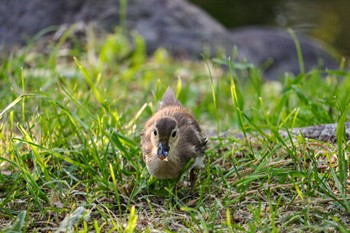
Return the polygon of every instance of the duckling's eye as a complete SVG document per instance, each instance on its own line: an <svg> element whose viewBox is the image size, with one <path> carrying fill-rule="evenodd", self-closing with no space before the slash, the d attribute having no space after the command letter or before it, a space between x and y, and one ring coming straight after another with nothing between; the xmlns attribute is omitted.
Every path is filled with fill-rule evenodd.
<svg viewBox="0 0 350 233"><path fill-rule="evenodd" d="M153 131L154 136L157 136L157 130L155 128Z"/></svg>
<svg viewBox="0 0 350 233"><path fill-rule="evenodd" d="M174 137L175 137L177 132L175 131L173 131L171 136Z"/></svg>

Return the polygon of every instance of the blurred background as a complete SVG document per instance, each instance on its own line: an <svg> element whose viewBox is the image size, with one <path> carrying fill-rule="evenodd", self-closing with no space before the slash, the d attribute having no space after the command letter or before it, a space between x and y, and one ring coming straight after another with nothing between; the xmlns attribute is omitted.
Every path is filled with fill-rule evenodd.
<svg viewBox="0 0 350 233"><path fill-rule="evenodd" d="M188 0L203 9L213 17L223 24L226 28L233 28L250 25L263 25L284 27L291 27L297 31L314 37L337 49L339 53L346 57L350 57L350 32L349 28L350 22L350 0L266 0L262 1L250 0Z"/></svg>

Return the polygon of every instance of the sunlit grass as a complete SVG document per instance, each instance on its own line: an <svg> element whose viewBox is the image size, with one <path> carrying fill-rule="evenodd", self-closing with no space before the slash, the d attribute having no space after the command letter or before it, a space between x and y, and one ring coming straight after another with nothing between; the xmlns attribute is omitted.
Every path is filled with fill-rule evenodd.
<svg viewBox="0 0 350 233"><path fill-rule="evenodd" d="M61 227L75 231L118 232L150 232L154 230L180 232L231 232L330 231L345 232L350 227L348 143L345 139L343 128L349 117L350 89L350 73L341 70L328 72L315 70L295 77L286 74L280 82L264 82L260 70L250 64L237 63L234 58L219 57L213 60L193 61L176 61L161 48L148 58L145 53L145 46L141 37L134 33L133 40L135 47L118 30L101 41L89 27L85 43L68 49L66 43L75 38L70 30L54 45L51 53L41 53L35 45L13 52L10 56L1 58L0 77L1 90L0 95L0 228L31 232L53 231ZM139 147L139 137L144 123L157 109L158 102L168 85L177 91L178 98L197 118L209 137L209 146L206 156L206 167L200 172L194 197L189 193L187 172L176 182L158 180L148 175ZM337 133L338 143L320 142L299 137L280 137L278 130L318 124L339 122ZM65 218L71 214L77 220L71 225L65 225ZM236 138L232 132L244 132L245 138Z"/></svg>

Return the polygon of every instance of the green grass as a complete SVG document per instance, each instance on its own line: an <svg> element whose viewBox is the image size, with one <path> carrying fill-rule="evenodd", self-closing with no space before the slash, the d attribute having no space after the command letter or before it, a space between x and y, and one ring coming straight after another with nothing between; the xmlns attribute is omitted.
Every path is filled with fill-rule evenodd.
<svg viewBox="0 0 350 233"><path fill-rule="evenodd" d="M71 28L58 42L35 43L1 58L0 75L0 230L19 232L44 232L71 229L75 232L150 232L157 230L165 232L346 232L350 227L349 147L341 127L349 118L350 98L350 73L342 70L326 71L316 70L296 76L286 75L281 82L264 82L261 77L261 71L250 64L237 63L234 59L219 58L200 61L176 61L161 48L148 58L145 53L145 46L141 36L134 34L134 49L120 30L99 39L90 27L84 41L78 41ZM139 136L144 123L157 109L158 102L168 85L175 89L181 102L193 113L209 136L209 146L206 156L206 167L200 172L195 197L189 195L187 172L176 182L158 180L148 175L139 147ZM339 122L336 144L305 139L301 136L296 138L282 138L278 133L278 129ZM234 138L234 132L244 132L246 139ZM217 132L227 132L225 137Z"/></svg>

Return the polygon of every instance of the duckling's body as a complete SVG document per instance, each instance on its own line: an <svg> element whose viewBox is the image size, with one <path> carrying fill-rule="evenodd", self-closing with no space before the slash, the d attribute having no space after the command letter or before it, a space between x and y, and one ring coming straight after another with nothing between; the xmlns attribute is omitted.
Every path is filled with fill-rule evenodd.
<svg viewBox="0 0 350 233"><path fill-rule="evenodd" d="M172 179L178 177L189 162L193 160L191 172L191 182L194 186L193 176L194 172L193 169L204 167L203 160L207 141L205 137L203 137L201 129L194 117L186 110L176 98L172 90L168 88L163 97L160 109L149 119L145 125L141 141L143 156L145 162L149 173L159 179Z"/></svg>

